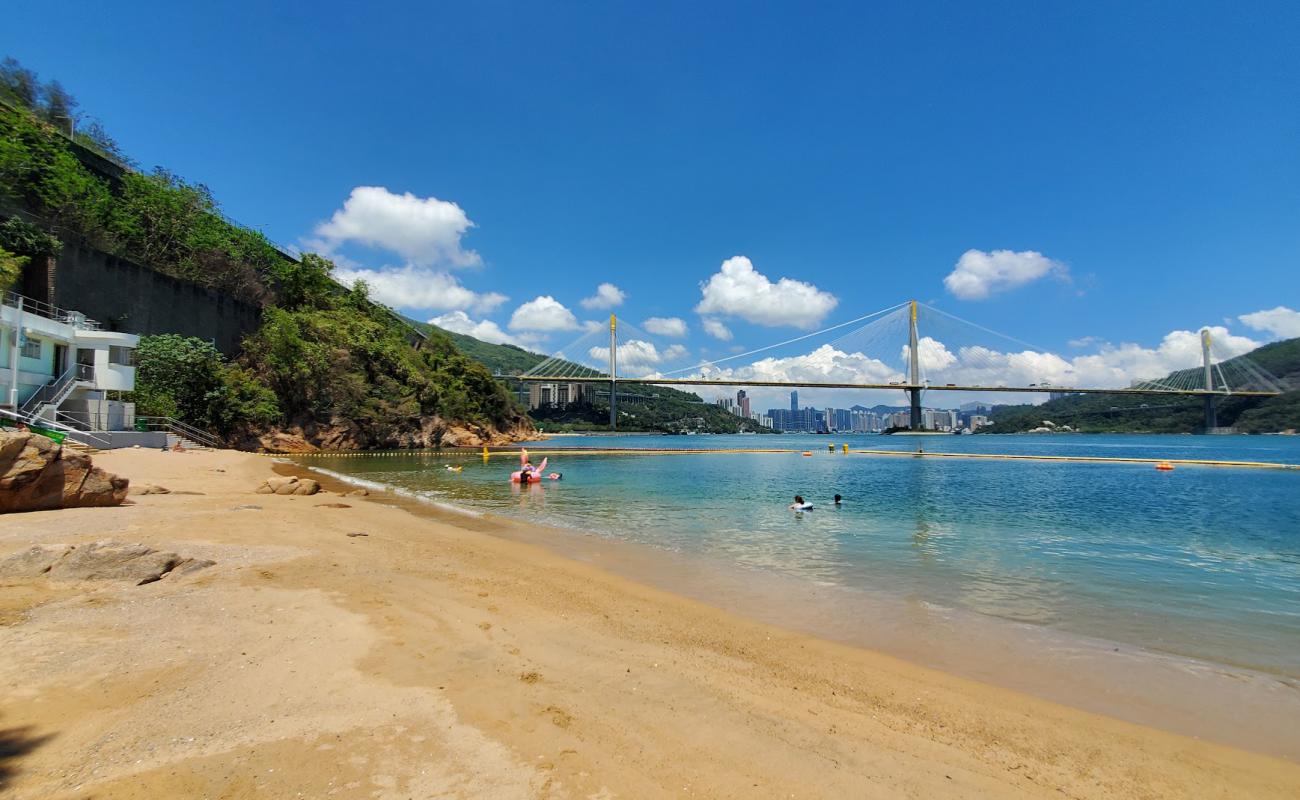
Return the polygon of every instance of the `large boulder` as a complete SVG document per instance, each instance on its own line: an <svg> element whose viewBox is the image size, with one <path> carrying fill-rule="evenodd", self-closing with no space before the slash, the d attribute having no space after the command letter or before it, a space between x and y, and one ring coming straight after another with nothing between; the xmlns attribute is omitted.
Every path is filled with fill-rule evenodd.
<svg viewBox="0 0 1300 800"><path fill-rule="evenodd" d="M0 430L0 512L45 510L65 507L117 505L125 501L130 480L113 475L93 466L89 456L64 450L62 446L43 435L24 431Z"/></svg>

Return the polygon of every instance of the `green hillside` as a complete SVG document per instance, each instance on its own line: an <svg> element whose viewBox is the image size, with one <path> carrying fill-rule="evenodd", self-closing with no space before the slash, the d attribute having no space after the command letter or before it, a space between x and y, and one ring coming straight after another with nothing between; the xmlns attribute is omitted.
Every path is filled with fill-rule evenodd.
<svg viewBox="0 0 1300 800"><path fill-rule="evenodd" d="M135 402L141 415L177 416L235 445L273 449L415 447L511 440L532 434L532 427L508 393L480 362L461 353L447 336L435 331L422 341L391 310L370 300L364 284L345 288L332 278L333 263L316 255L291 258L260 234L227 221L209 190L160 168L146 175L123 163L110 139L98 130L93 153L50 123L76 101L53 82L42 85L31 72L9 58L0 65L0 253L7 261L58 255L64 242L76 242L262 308L262 326L244 339L242 351L231 363L200 339L161 335L142 342Z"/></svg>
<svg viewBox="0 0 1300 800"><path fill-rule="evenodd" d="M619 389L619 430L677 433L692 431L712 433L772 432L752 420L744 419L702 399L696 394L665 387L637 386ZM494 375L509 376L525 372L545 360L546 356L506 344L491 344L471 337L412 320L412 324L422 330L446 334L464 354L484 364ZM556 432L608 430L609 410L607 386L595 384L596 398L593 402L571 405L564 409L533 409L528 414L542 430ZM514 382L516 390L527 391L522 382Z"/></svg>
<svg viewBox="0 0 1300 800"><path fill-rule="evenodd" d="M1017 433L1043 426L1045 421L1085 432L1193 433L1202 431L1204 423L1203 401L1196 397L1130 396L1124 395L1073 395L1038 405L999 406L992 413L993 424L979 432L984 433ZM1293 390L1274 397L1227 397L1217 401L1218 425L1247 433L1269 433L1300 429L1300 390ZM1283 381L1287 387L1300 386L1300 338L1267 344L1243 356ZM1164 380L1175 383L1181 373L1173 373Z"/></svg>

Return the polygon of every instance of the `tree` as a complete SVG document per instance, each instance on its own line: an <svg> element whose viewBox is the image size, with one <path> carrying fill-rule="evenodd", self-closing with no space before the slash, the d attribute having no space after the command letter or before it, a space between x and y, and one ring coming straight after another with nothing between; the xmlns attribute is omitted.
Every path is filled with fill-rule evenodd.
<svg viewBox="0 0 1300 800"><path fill-rule="evenodd" d="M8 290L18 279L21 275L22 269L29 259L25 256L17 255L0 246L0 294Z"/></svg>
<svg viewBox="0 0 1300 800"><path fill-rule="evenodd" d="M66 131L70 137L74 134L76 111L79 105L78 101L64 89L59 81L53 80L45 85L43 93L43 115L52 124L56 126L62 131Z"/></svg>
<svg viewBox="0 0 1300 800"><path fill-rule="evenodd" d="M136 389L134 396L138 411L144 416L172 416L225 437L246 426L271 423L280 417L276 396L248 371L227 363L224 357L212 344L193 337L165 334L142 338L137 353Z"/></svg>
<svg viewBox="0 0 1300 800"><path fill-rule="evenodd" d="M13 99L29 108L36 109L40 93L40 85L36 73L29 69L25 68L15 59L7 56L0 64L0 90Z"/></svg>

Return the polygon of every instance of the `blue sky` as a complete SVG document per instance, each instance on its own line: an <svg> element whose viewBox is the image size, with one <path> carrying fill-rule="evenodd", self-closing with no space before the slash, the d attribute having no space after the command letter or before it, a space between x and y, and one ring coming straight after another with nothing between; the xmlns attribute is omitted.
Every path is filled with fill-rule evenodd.
<svg viewBox="0 0 1300 800"><path fill-rule="evenodd" d="M8 8L0 50L69 88L141 164L160 164L212 188L230 215L282 242L329 249L348 270L365 269L385 298L422 320L461 311L465 321L547 350L581 333L536 326L581 324L609 313L580 303L609 282L624 295L615 311L640 326L651 316L681 320L681 362L773 342L913 298L1058 352L1074 369L1076 356L1120 352L1125 342L1156 355L1148 364L1131 352L1125 370L1162 368L1161 346L1170 333L1218 324L1244 345L1299 332L1300 241L1300 7L1286 3L949 4L765 3L448 4L234 3L62 3ZM705 318L733 333L727 342L704 333Z"/></svg>

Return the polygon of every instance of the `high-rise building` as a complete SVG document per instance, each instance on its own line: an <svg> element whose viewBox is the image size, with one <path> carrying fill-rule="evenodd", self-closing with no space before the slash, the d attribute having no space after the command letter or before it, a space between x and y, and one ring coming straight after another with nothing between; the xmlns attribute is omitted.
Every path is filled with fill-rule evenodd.
<svg viewBox="0 0 1300 800"><path fill-rule="evenodd" d="M790 391L790 411L792 415L797 415L799 411L798 400L798 394L797 390Z"/></svg>
<svg viewBox="0 0 1300 800"><path fill-rule="evenodd" d="M749 418L751 415L750 401L745 390L741 389L737 391L736 400L736 404L738 409L737 413L744 417Z"/></svg>

